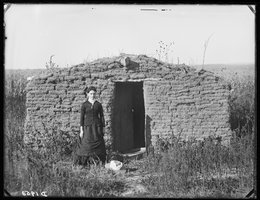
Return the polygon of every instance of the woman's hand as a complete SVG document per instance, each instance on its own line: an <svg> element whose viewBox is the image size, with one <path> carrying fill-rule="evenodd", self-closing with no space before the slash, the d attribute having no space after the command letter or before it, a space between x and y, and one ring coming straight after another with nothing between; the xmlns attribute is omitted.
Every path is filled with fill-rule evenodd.
<svg viewBox="0 0 260 200"><path fill-rule="evenodd" d="M80 127L80 138L84 137L83 136L83 129L84 128Z"/></svg>

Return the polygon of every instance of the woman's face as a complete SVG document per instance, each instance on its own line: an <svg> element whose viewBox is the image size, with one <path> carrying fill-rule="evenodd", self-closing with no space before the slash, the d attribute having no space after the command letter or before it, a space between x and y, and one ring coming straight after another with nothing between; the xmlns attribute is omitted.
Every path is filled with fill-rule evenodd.
<svg viewBox="0 0 260 200"><path fill-rule="evenodd" d="M94 100L95 98L95 96L96 92L92 90L88 93L87 94L87 95L90 100Z"/></svg>

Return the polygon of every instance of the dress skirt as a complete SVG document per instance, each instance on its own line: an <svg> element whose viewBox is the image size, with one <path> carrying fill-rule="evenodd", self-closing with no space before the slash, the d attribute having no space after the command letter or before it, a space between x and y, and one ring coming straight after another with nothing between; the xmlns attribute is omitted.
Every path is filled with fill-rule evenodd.
<svg viewBox="0 0 260 200"><path fill-rule="evenodd" d="M85 126L83 128L83 138L80 138L79 144L77 149L76 154L75 164L83 165L87 165L93 163L93 161L97 162L101 161L104 165L106 158L106 154L104 138L103 137L104 135L102 126L95 124L91 124L93 125Z"/></svg>

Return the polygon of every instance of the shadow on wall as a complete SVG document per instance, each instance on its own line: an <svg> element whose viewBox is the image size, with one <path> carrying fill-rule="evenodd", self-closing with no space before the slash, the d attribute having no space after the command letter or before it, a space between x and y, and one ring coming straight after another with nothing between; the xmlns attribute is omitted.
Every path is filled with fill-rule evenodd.
<svg viewBox="0 0 260 200"><path fill-rule="evenodd" d="M152 120L150 116L148 115L146 115L145 124L145 135L146 139L145 137L146 144L146 148L148 153L149 153L151 148L152 148L151 143L151 122Z"/></svg>

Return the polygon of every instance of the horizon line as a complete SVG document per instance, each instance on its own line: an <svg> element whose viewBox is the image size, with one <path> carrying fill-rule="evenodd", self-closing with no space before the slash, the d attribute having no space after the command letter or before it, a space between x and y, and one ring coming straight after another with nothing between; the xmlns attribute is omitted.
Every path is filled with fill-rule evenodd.
<svg viewBox="0 0 260 200"><path fill-rule="evenodd" d="M243 62L244 63L240 62L242 63L214 63L204 64L204 66L211 65L255 65L255 63ZM5 68L5 71L10 70L43 70L47 68L43 67L40 67L38 68ZM180 63L182 64L178 64L180 65L184 64L188 66L203 66L203 64L189 64L191 65L184 63ZM70 66L66 67L67 66L63 67L57 67L61 69L64 68L68 68L76 66L81 64L83 63L78 63L80 64L74 64ZM177 64L171 63L170 63L168 64L179 65L176 63Z"/></svg>

